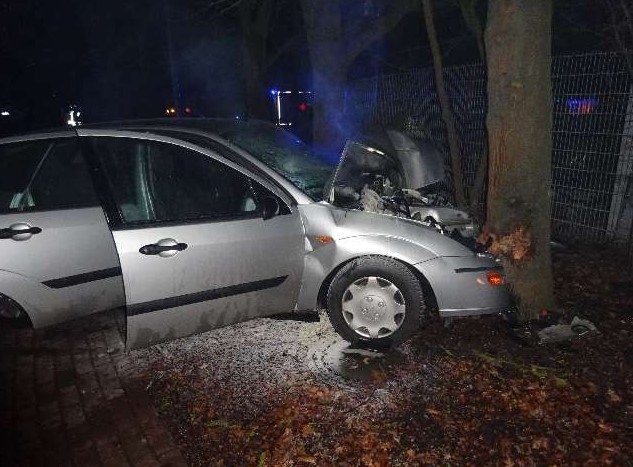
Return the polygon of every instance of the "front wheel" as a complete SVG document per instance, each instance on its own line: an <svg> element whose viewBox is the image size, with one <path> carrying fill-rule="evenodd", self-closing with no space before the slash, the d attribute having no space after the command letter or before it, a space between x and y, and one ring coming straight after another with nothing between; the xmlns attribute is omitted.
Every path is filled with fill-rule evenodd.
<svg viewBox="0 0 633 467"><path fill-rule="evenodd" d="M335 330L346 340L350 342L364 341L376 345L387 346L396 345L405 340L418 329L425 312L422 288L418 278L403 264L393 259L385 257L369 256L356 259L344 266L335 276L328 290L327 301L329 318Z"/></svg>

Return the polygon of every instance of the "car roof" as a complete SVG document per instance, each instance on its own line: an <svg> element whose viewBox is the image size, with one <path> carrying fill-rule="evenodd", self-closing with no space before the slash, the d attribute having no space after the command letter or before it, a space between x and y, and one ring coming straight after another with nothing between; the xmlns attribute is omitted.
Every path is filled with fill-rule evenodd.
<svg viewBox="0 0 633 467"><path fill-rule="evenodd" d="M273 123L260 120L220 118L157 118L153 119L144 119L113 121L87 124L77 128L82 128L96 130L100 129L109 130L133 131L138 130L148 131L173 129L174 131L191 130L221 136L230 132L251 128L276 128ZM30 132L4 138L0 138L0 143L5 143L24 140L76 135L76 128L61 127Z"/></svg>
<svg viewBox="0 0 633 467"><path fill-rule="evenodd" d="M145 130L155 129L160 130L168 129L183 130L187 129L214 134L221 136L226 133L248 128L277 128L274 124L260 120L219 118L160 118L156 119L147 119L116 121L84 125L81 127L91 129L132 130L139 127Z"/></svg>

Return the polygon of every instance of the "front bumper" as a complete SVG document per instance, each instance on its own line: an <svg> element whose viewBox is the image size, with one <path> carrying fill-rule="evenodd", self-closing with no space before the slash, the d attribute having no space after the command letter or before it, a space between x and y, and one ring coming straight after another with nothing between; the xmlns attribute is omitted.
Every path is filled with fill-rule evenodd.
<svg viewBox="0 0 633 467"><path fill-rule="evenodd" d="M504 275L504 284L497 286L493 286L488 282L487 273L493 271L504 274L500 263L488 257L474 255L465 257L440 257L414 265L425 277L429 282L433 290L441 317L454 317L492 314L506 311L510 304L510 292L508 283Z"/></svg>

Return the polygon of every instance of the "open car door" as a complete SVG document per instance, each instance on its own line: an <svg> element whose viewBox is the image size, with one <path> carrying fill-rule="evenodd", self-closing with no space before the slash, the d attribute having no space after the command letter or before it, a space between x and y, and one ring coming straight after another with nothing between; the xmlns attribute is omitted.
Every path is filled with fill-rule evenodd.
<svg viewBox="0 0 633 467"><path fill-rule="evenodd" d="M97 158L112 196L111 216L116 218L112 229L122 268L127 306L127 347L131 349L200 332L253 318L292 310L296 302L303 266L304 234L300 215L270 189L261 185L228 161L200 152L188 144L157 136L109 137L108 132L80 131L89 136L90 147Z"/></svg>

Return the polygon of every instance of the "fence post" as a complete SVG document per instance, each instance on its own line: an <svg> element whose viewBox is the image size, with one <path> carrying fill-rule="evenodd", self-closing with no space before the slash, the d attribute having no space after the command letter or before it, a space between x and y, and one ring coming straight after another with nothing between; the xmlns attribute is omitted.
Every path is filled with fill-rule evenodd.
<svg viewBox="0 0 633 467"><path fill-rule="evenodd" d="M633 83L629 89L628 102L625 115L625 121L620 143L620 147L618 163L607 229L608 236L617 242L626 240L629 235L631 222L633 222L633 205L631 179L633 172Z"/></svg>

